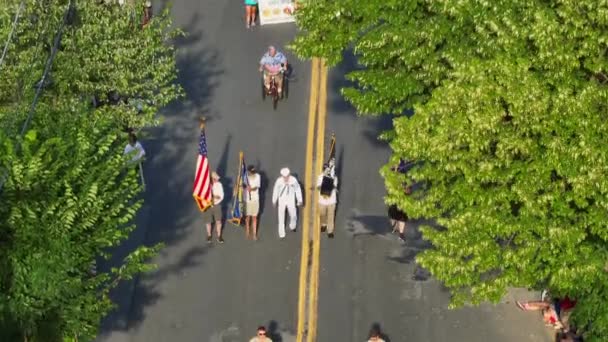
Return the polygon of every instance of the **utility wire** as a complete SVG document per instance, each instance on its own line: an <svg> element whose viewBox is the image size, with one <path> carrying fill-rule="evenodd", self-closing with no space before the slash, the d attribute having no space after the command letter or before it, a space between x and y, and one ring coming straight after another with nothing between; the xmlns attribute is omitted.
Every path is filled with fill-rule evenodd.
<svg viewBox="0 0 608 342"><path fill-rule="evenodd" d="M54 44L52 48L51 54L48 59L41 79L37 87L36 92L27 117L23 125L20 134L22 139L33 117L41 93L45 85L45 82L52 66L55 57L58 50L61 39L65 26L68 21L68 17L72 11L72 0L70 0L67 7L62 21L54 39ZM5 171L1 180L0 178L0 194L2 191L8 175L8 170ZM18 151L19 145L18 140L16 148Z"/></svg>
<svg viewBox="0 0 608 342"><path fill-rule="evenodd" d="M25 4L25 0L22 0L18 8L11 30L9 34L6 42L1 56L0 57L0 70L1 68L8 49L9 44L12 39L13 34L17 25L20 15L21 12Z"/></svg>

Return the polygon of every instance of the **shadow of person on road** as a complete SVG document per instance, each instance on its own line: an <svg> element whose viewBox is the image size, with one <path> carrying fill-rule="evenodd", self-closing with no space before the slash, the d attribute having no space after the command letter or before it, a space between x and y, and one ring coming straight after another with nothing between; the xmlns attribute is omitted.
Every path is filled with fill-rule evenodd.
<svg viewBox="0 0 608 342"><path fill-rule="evenodd" d="M271 320L268 325L267 333L269 338L274 342L282 342L283 340L282 336L279 331L279 327L278 323L274 320Z"/></svg>
<svg viewBox="0 0 608 342"><path fill-rule="evenodd" d="M234 187L234 181L232 177L228 176L228 168L229 160L228 160L232 138L233 137L229 134L226 139L223 149L215 169L219 175L224 191L224 198L221 204L221 208L223 220L222 225L222 231L225 231L228 221L231 217L232 204Z"/></svg>
<svg viewBox="0 0 608 342"><path fill-rule="evenodd" d="M264 208L265 206L267 193L268 189L272 189L273 184L269 184L269 180L266 172L261 170L259 166L260 163L258 159L255 166L260 178L259 201L259 211L257 220L258 226L258 235L261 233L260 229L262 226L262 217L264 213ZM272 194L269 195L272 196Z"/></svg>
<svg viewBox="0 0 608 342"><path fill-rule="evenodd" d="M420 231L420 226L427 226L436 227L435 221L419 219L421 220L408 220L406 223L406 227L405 232L406 240L401 251L401 255L388 257L389 260L405 264L415 263L415 259L418 254L432 247L431 243L423 239L422 233ZM430 272L416 263L416 267L412 276L412 279L418 281L426 281L431 277Z"/></svg>

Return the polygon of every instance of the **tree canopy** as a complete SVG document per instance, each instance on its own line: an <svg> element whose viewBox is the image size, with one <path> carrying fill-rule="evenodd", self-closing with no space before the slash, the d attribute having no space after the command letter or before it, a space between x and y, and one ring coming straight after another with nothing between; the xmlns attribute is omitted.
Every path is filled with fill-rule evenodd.
<svg viewBox="0 0 608 342"><path fill-rule="evenodd" d="M568 295L578 300L573 317L578 326L585 329L590 340L600 340L608 336L608 276L604 269L608 256L608 150L605 146L608 137L608 3L592 0L516 0L497 2L477 0L420 1L396 0L362 2L354 0L305 1L297 17L301 32L294 42L294 50L302 57L325 57L330 64L340 63L346 51L352 51L360 67L346 76L354 84L341 91L361 115L395 114L394 129L384 134L393 151L393 160L382 170L388 192L386 203L396 204L412 217L434 217L440 227L423 227L423 236L434 245L416 259L452 291L454 306L503 298L508 287L548 288L558 296ZM406 176L389 170L400 158L418 161ZM403 183L419 185L410 197L403 192ZM403 115L412 108L413 115Z"/></svg>
<svg viewBox="0 0 608 342"><path fill-rule="evenodd" d="M100 321L113 306L108 294L118 283L152 267L147 262L160 246L139 246L114 268L108 271L91 272L91 264L99 257L109 257L113 248L126 240L135 227L134 218L142 204L139 176L122 154L126 142L125 129L138 130L158 123L158 110L181 94L181 88L174 83L176 76L175 52L169 41L181 32L172 29L168 11L157 14L145 28L141 26L143 0L121 6L116 3L96 1L62 1L50 2L27 0L18 21L13 25L20 1L12 0L0 9L0 42L8 42L7 53L0 69L0 185L0 340L47 341L88 341L96 336ZM47 65L49 69L37 102L35 96Z"/></svg>

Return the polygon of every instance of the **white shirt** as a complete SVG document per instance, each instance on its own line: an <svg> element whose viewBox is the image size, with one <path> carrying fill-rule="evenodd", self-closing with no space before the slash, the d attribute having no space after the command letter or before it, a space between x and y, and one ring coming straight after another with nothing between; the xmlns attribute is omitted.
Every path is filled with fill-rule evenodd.
<svg viewBox="0 0 608 342"><path fill-rule="evenodd" d="M217 205L221 203L224 197L224 193L222 184L218 181L213 181L212 189L212 193L214 204L215 205ZM219 196L219 199L216 199L215 196Z"/></svg>
<svg viewBox="0 0 608 342"><path fill-rule="evenodd" d="M289 176L287 183L281 176L277 179L274 186L273 191L272 203L275 204L279 201L283 203L292 203L296 200L298 204L302 204L302 194L299 182L293 176Z"/></svg>
<svg viewBox="0 0 608 342"><path fill-rule="evenodd" d="M329 197L326 197L322 196L319 192L319 204L324 205L329 205L336 204L337 202L337 194L338 178L339 177L335 176L333 177L334 181L334 188L331 193ZM324 175L322 174L318 176L317 187L321 187L323 179Z"/></svg>
<svg viewBox="0 0 608 342"><path fill-rule="evenodd" d="M256 173L252 174L248 173L247 175L247 179L250 187L256 190L247 191L247 189L245 189L244 196L245 200L248 201L253 201L251 202L259 201L259 189L261 185L260 175Z"/></svg>
<svg viewBox="0 0 608 342"><path fill-rule="evenodd" d="M131 153L133 152L133 156L133 157L130 162L137 162L141 160L145 155L145 151L139 141L137 141L133 147L129 142L126 146L124 150L124 154L126 155ZM136 151L138 152L134 152L132 151Z"/></svg>

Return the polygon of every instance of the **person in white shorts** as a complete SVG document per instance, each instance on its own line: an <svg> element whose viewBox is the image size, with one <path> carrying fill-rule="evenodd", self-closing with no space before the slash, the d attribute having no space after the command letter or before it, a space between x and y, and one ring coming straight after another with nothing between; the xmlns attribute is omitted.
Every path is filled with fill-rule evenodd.
<svg viewBox="0 0 608 342"><path fill-rule="evenodd" d="M249 165L247 173L247 180L246 189L244 194L245 200L245 213L246 215L245 220L246 238L250 239L250 223L251 221L252 233L251 238L257 241L257 217L259 213L259 191L261 184L260 176L253 165Z"/></svg>

